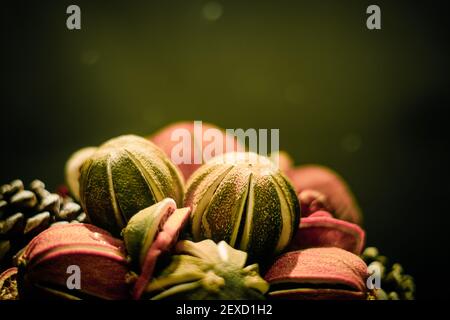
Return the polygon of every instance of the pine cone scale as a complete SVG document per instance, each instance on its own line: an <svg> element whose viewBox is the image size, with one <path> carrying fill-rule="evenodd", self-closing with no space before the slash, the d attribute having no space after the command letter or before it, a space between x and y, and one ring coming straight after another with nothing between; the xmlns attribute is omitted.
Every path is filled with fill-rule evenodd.
<svg viewBox="0 0 450 320"><path fill-rule="evenodd" d="M32 181L27 190L21 180L16 180L0 186L0 271L5 268L13 265L13 258L30 240L43 231L56 223L83 222L87 222L87 218L79 204L74 202L72 198L49 192L42 181L38 180Z"/></svg>

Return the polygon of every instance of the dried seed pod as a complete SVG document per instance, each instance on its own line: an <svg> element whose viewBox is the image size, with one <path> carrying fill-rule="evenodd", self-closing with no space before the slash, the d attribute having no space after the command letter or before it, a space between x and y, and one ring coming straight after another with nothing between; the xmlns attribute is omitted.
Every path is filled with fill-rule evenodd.
<svg viewBox="0 0 450 320"><path fill-rule="evenodd" d="M21 299L43 299L47 298L58 299L125 299L129 297L129 287L126 280L129 269L123 242L113 237L107 232L94 226L81 223L77 224L69 224L52 227L41 233L32 240L18 259L19 269L18 283ZM69 288L67 284L68 278L71 274L67 272L71 266L76 266L82 274L79 279L80 287Z"/></svg>
<svg viewBox="0 0 450 320"><path fill-rule="evenodd" d="M144 294L146 298L157 300L164 299L197 300L263 299L269 287L267 282L259 275L258 265L254 264L246 266L247 254L233 248L223 241L217 244L210 240L206 240L196 243L184 240L176 244L175 253L171 259L170 265L160 272L147 286Z"/></svg>
<svg viewBox="0 0 450 320"><path fill-rule="evenodd" d="M169 251L176 242L179 234L186 224L189 218L190 208L185 208L177 209L175 200L167 198L162 201L155 204L141 211L132 217L125 228L122 233L126 245L127 251L136 269L138 269L140 274L136 281L133 291L133 299L139 299L152 276L156 265L157 259L165 252Z"/></svg>
<svg viewBox="0 0 450 320"><path fill-rule="evenodd" d="M366 299L367 295L366 281L368 276L367 267L365 263L358 256L339 248L312 248L304 250L289 252L278 258L265 275L265 279L270 283L270 289L269 296L273 298L317 300Z"/></svg>

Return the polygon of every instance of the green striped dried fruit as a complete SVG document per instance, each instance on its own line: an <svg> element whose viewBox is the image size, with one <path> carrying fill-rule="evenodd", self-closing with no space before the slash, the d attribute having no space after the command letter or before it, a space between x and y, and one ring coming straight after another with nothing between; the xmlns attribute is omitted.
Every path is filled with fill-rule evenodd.
<svg viewBox="0 0 450 320"><path fill-rule="evenodd" d="M85 147L73 153L67 161L65 167L65 180L68 188L72 196L78 201L80 200L79 185L80 169L85 161L97 150L97 147Z"/></svg>
<svg viewBox="0 0 450 320"><path fill-rule="evenodd" d="M288 245L299 225L300 213L300 206L295 192L289 181L284 176L268 158L252 153L229 153L212 159L194 173L188 182L185 200L185 206L191 206L191 229L194 240L211 239L217 242L223 240L238 249L248 252L250 260L262 261L282 252Z"/></svg>
<svg viewBox="0 0 450 320"><path fill-rule="evenodd" d="M112 139L101 145L91 157L85 161L81 169L80 184L80 195L82 204L92 223L118 235L132 216L141 210L168 197L172 198L181 205L183 194L183 179L177 168L163 152L157 146L143 138L131 135L126 135Z"/></svg>
<svg viewBox="0 0 450 320"><path fill-rule="evenodd" d="M233 248L223 241L217 244L210 240L206 240L196 243L184 239L176 245L175 251L176 255L172 256L171 264L152 280L146 288L145 297L155 300L166 299L189 300L200 300L263 299L269 287L268 283L259 275L259 269L257 264L246 266L247 254Z"/></svg>

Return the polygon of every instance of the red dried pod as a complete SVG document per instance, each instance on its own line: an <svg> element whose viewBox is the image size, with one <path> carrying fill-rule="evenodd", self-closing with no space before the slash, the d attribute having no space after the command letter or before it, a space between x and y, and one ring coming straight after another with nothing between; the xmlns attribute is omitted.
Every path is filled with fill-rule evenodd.
<svg viewBox="0 0 450 320"><path fill-rule="evenodd" d="M113 237L107 232L95 226L86 224L67 224L52 227L41 233L31 241L19 259L19 290L21 299L37 299L48 298L71 299L129 299L129 287L127 280L129 270L124 243L120 240ZM75 281L75 287L69 278L74 274L78 271L79 281L79 288Z"/></svg>
<svg viewBox="0 0 450 320"><path fill-rule="evenodd" d="M291 243L289 248L291 251L296 250L315 247L337 247L348 251L358 255L361 254L365 244L365 233L363 229L357 225L349 222L334 218L332 216L329 212L323 211L316 211L316 212L307 217L302 218L300 224L299 229Z"/></svg>
<svg viewBox="0 0 450 320"><path fill-rule="evenodd" d="M317 165L306 165L288 170L286 173L293 184L298 194L300 194L306 190L314 190L320 192L325 196L330 207L331 207L336 218L355 223L361 225L362 221L362 216L361 211L350 189L343 179L335 172L328 168Z"/></svg>
<svg viewBox="0 0 450 320"><path fill-rule="evenodd" d="M172 124L163 128L148 138L154 143L162 149L178 166L186 181L194 171L198 169L205 161L210 160L204 155L213 157L227 152L238 151L245 151L245 149L234 136L227 134L224 130L209 123L191 122L187 121ZM172 158L173 153L184 160L180 163ZM218 148L213 148L215 144Z"/></svg>
<svg viewBox="0 0 450 320"><path fill-rule="evenodd" d="M367 295L367 289L366 282L368 275L367 266L360 257L342 249L336 248L312 248L308 249L289 252L278 258L265 275L265 280L270 283L269 297L274 298L308 300L333 300L366 299Z"/></svg>

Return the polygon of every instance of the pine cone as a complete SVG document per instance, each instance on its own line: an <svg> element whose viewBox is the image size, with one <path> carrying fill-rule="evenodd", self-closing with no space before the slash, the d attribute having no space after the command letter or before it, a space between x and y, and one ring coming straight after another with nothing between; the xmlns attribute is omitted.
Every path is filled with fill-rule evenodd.
<svg viewBox="0 0 450 320"><path fill-rule="evenodd" d="M26 246L29 241L38 234L52 225L56 224L74 222L86 222L87 218L86 214L82 212L81 206L72 200L72 198L47 191L43 182L39 180L34 180L29 187L30 190L25 190L22 180L15 180L10 183L0 186L0 271L7 268L13 264L13 258L16 253Z"/></svg>
<svg viewBox="0 0 450 320"><path fill-rule="evenodd" d="M389 260L386 256L380 255L378 249L374 247L369 247L364 250L361 257L365 261L369 268L374 267L379 268L381 275L381 288L374 291L374 299L383 300L415 300L415 285L413 277L404 273L402 266L398 263L390 264Z"/></svg>

